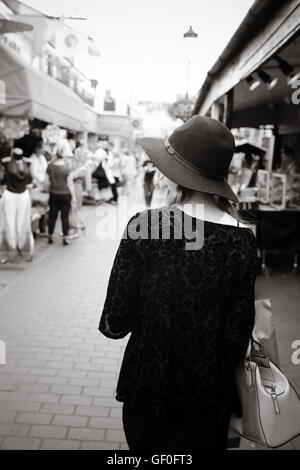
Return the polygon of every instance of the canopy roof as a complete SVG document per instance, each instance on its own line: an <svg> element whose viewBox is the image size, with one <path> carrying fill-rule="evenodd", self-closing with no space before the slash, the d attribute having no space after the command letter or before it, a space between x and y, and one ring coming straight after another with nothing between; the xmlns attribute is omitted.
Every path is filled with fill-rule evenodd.
<svg viewBox="0 0 300 470"><path fill-rule="evenodd" d="M64 128L74 131L81 131L85 130L86 110L83 102L70 88L44 73L36 69L32 66L16 53L4 44L0 44L0 79L5 85L5 103L0 102L0 116L32 119L36 118L48 123L52 123Z"/></svg>
<svg viewBox="0 0 300 470"><path fill-rule="evenodd" d="M281 1L274 4L274 0L256 0L238 29L214 65L208 73L207 77L200 90L194 110L195 114L206 114L214 102L221 100L226 93L233 89L233 104L232 127L257 127L263 124L271 124L278 125L282 128L299 128L300 122L299 106L295 106L291 100L293 89L287 83L287 78L280 69L274 56L278 55L294 67L295 73L300 71L300 61L299 56L300 40L299 36L300 24L300 0ZM254 90L250 91L246 78L251 74L257 80L256 71L259 69L278 79L277 84L270 90L264 82Z"/></svg>
<svg viewBox="0 0 300 470"><path fill-rule="evenodd" d="M245 80L240 81L234 89L234 109L232 125L235 127L258 127L259 125L270 124L277 126L280 133L296 131L300 131L300 109L292 99L293 93L297 90L287 83L287 78L280 69L273 55L260 69L267 72L273 78L277 78L278 82L272 89L268 89L267 85L262 82L258 87L251 91ZM300 60L299 56L300 44L300 35L297 33L283 48L276 51L276 56L278 56L294 68L293 74L300 73ZM256 74L253 74L254 79L258 78ZM296 94L300 99L300 92Z"/></svg>

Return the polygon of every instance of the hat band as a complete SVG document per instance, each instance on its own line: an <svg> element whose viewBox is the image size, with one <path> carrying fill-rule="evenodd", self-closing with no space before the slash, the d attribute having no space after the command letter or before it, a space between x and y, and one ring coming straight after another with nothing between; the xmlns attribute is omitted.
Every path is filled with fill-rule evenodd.
<svg viewBox="0 0 300 470"><path fill-rule="evenodd" d="M197 167L191 163L187 161L173 148L168 139L167 139L164 144L166 150L173 158L186 167L192 170L202 176L212 180L218 181L222 181L226 178L224 176L216 175L201 170Z"/></svg>

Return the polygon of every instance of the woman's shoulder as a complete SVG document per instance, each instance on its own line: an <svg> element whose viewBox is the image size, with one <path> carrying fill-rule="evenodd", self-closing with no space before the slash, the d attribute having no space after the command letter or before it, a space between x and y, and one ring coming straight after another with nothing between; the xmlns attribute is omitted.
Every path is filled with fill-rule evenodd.
<svg viewBox="0 0 300 470"><path fill-rule="evenodd" d="M231 231L232 235L232 239L235 247L240 249L241 253L248 253L251 255L256 256L257 252L257 243L256 236L254 232L252 227L248 226L245 224L241 225L241 223L237 229Z"/></svg>
<svg viewBox="0 0 300 470"><path fill-rule="evenodd" d="M169 216L165 207L161 207L157 208L154 208L142 210L137 212L131 216L127 224L127 230L129 234L131 231L140 233L140 238L146 238L148 239L151 232L151 227L157 225L157 226L161 224L162 220L167 220Z"/></svg>

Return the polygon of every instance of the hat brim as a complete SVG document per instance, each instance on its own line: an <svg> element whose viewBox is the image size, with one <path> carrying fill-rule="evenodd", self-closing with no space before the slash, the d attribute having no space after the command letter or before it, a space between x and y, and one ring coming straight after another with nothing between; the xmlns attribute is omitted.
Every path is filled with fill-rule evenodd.
<svg viewBox="0 0 300 470"><path fill-rule="evenodd" d="M210 194L221 196L234 202L238 202L238 198L226 180L217 181L209 179L182 164L170 155L165 148L163 140L158 138L144 138L139 139L138 143L145 151L154 165L169 179L180 186Z"/></svg>

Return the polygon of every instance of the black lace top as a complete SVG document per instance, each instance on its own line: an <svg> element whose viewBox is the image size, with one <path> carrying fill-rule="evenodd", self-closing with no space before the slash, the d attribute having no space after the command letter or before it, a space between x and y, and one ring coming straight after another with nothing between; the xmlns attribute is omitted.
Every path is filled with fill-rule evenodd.
<svg viewBox="0 0 300 470"><path fill-rule="evenodd" d="M205 428L222 424L233 408L237 408L234 381L234 367L243 359L254 323L254 289L257 261L255 237L250 229L202 221L186 215L176 207L172 207L172 211L168 208L149 210L138 214L129 221L115 258L110 278L99 329L107 338L120 339L131 333L125 352L117 386L116 400L121 401L129 400L135 408L156 420L157 426L162 426L173 417L183 416L192 423ZM192 228L200 239L204 229L203 247L198 249L187 249L187 241L194 240L189 234ZM190 230L184 230L187 224L191 226ZM165 236L170 227L170 237Z"/></svg>

